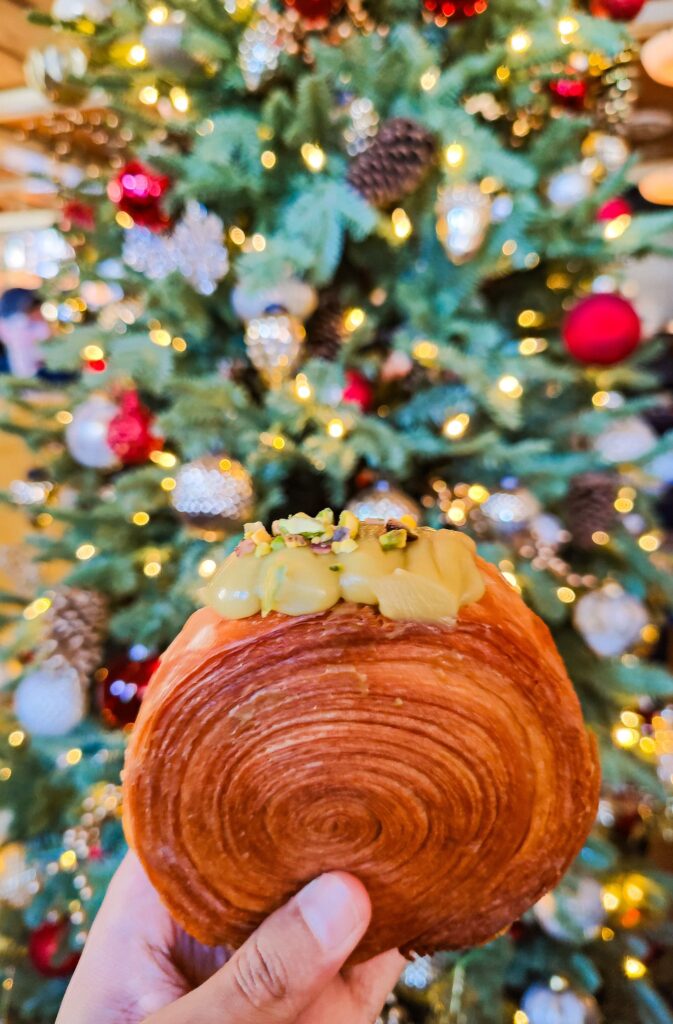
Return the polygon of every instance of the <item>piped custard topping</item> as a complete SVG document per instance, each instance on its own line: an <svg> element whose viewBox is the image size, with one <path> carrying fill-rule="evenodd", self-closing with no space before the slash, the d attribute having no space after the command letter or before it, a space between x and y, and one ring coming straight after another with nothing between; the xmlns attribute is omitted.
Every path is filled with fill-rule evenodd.
<svg viewBox="0 0 673 1024"><path fill-rule="evenodd" d="M330 508L313 517L300 513L274 522L270 534L260 522L245 525L244 540L219 568L204 591L204 603L231 620L275 611L294 616L321 612L342 601L378 606L380 613L388 619L434 622L453 622L462 606L479 600L484 592L484 581L476 562L476 548L470 537L455 531L419 527L411 517L386 522L360 521L350 512L342 512L337 523Z"/></svg>

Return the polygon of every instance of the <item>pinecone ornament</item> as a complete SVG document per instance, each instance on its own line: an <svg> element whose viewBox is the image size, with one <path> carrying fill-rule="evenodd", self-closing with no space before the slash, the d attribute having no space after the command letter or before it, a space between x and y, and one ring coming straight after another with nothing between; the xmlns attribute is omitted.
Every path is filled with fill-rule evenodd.
<svg viewBox="0 0 673 1024"><path fill-rule="evenodd" d="M587 472L576 476L571 480L566 500L566 521L572 535L574 545L581 550L589 550L593 545L593 534L597 532L609 532L617 518L614 504L617 493L617 481L613 475L597 472Z"/></svg>
<svg viewBox="0 0 673 1024"><path fill-rule="evenodd" d="M354 159L351 163L348 174L349 183L374 206L385 207L397 202L418 188L429 170L435 154L435 139L421 124L405 118L393 118L384 122L369 148Z"/></svg>
<svg viewBox="0 0 673 1024"><path fill-rule="evenodd" d="M40 653L46 658L58 659L75 669L82 683L86 683L93 673L101 665L103 644L107 622L107 603L104 595L96 591L64 586L55 591L45 622L47 634Z"/></svg>
<svg viewBox="0 0 673 1024"><path fill-rule="evenodd" d="M337 358L344 339L345 332L343 319L344 311L335 293L331 291L327 291L321 294L317 309L306 325L306 351L308 357L319 358L329 361L333 361Z"/></svg>

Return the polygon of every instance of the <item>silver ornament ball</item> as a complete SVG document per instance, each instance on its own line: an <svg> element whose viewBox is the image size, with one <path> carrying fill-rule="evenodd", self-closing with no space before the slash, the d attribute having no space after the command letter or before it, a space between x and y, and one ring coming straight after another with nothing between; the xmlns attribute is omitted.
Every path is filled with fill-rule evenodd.
<svg viewBox="0 0 673 1024"><path fill-rule="evenodd" d="M117 406L103 395L92 395L74 410L72 421L67 426L65 432L66 445L72 457L83 466L99 469L111 469L118 464L117 456L110 447L107 440L109 423L118 411Z"/></svg>
<svg viewBox="0 0 673 1024"><path fill-rule="evenodd" d="M437 219L436 228L438 237L452 263L459 265L469 261L477 252L483 243L491 220L492 203L490 197L482 192L478 185L469 183L446 186L438 191L436 206Z"/></svg>
<svg viewBox="0 0 673 1024"><path fill-rule="evenodd" d="M249 359L267 385L272 388L279 387L291 374L299 361L306 334L303 324L298 318L285 311L273 311L253 318L246 323L245 342Z"/></svg>
<svg viewBox="0 0 673 1024"><path fill-rule="evenodd" d="M511 491L500 491L492 493L481 507L481 511L498 534L507 535L515 533L528 527L531 522L540 512L540 503L533 493L524 487Z"/></svg>
<svg viewBox="0 0 673 1024"><path fill-rule="evenodd" d="M348 504L348 509L361 520L380 520L399 519L404 515L410 515L419 521L421 517L421 508L415 500L387 481L382 480L359 492Z"/></svg>
<svg viewBox="0 0 673 1024"><path fill-rule="evenodd" d="M613 421L608 427L595 438L593 446L606 462L614 464L629 462L642 458L655 447L657 440L657 435L650 425L644 420L637 416L627 416Z"/></svg>
<svg viewBox="0 0 673 1024"><path fill-rule="evenodd" d="M239 45L238 62L246 87L251 91L256 91L264 81L268 80L277 69L284 44L280 28L271 20L261 17L251 23L244 32Z"/></svg>
<svg viewBox="0 0 673 1024"><path fill-rule="evenodd" d="M222 532L237 529L252 516L254 505L254 494L250 475L241 463L225 454L205 456L182 465L175 475L176 484L170 495L172 505L186 523L202 529Z"/></svg>
<svg viewBox="0 0 673 1024"><path fill-rule="evenodd" d="M551 176L547 182L546 191L549 200L556 208L564 210L571 208L589 197L594 189L592 179L578 166L564 169Z"/></svg>
<svg viewBox="0 0 673 1024"><path fill-rule="evenodd" d="M596 938L605 920L606 914L602 899L603 895L603 888L595 879L584 877L574 881L566 880L555 890L546 894L533 906L533 914L544 931L553 938L570 943L591 941Z"/></svg>
<svg viewBox="0 0 673 1024"><path fill-rule="evenodd" d="M651 620L647 608L639 598L627 593L617 583L608 583L599 589L586 593L575 604L573 614L574 626L594 653L601 657L607 658L620 656L635 644L639 638L642 630Z"/></svg>
<svg viewBox="0 0 673 1024"><path fill-rule="evenodd" d="M599 1024L601 1017L597 1003L590 994L581 995L567 987L557 991L543 984L535 984L526 991L521 1003L521 1010L526 1014L529 1024Z"/></svg>

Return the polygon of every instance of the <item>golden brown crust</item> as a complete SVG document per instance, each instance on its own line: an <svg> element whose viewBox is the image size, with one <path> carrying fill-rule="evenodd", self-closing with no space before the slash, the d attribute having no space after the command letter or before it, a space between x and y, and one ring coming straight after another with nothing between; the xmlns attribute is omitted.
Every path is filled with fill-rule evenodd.
<svg viewBox="0 0 673 1024"><path fill-rule="evenodd" d="M129 747L124 781L126 834L170 912L197 940L238 946L265 917L313 876L330 869L347 869L362 879L372 899L373 921L354 958L359 961L393 946L422 953L485 942L504 928L558 881L584 842L597 808L599 773L595 744L584 728L578 702L548 630L490 565L479 561L488 583L483 599L462 609L456 626L388 621L370 607L341 604L319 614L294 618L274 614L231 622L205 608L193 615L165 655L149 689Z"/></svg>

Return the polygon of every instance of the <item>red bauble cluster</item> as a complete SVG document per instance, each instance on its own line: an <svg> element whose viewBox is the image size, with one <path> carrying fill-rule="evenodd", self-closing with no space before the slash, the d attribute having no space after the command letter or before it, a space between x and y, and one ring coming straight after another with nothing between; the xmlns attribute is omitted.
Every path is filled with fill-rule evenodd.
<svg viewBox="0 0 673 1024"><path fill-rule="evenodd" d="M69 231L75 229L86 231L92 231L95 227L95 217L93 207L87 203L77 200L70 200L64 204L61 224L63 231Z"/></svg>
<svg viewBox="0 0 673 1024"><path fill-rule="evenodd" d="M43 975L51 978L66 977L73 972L79 960L80 954L69 950L65 944L69 933L69 923L62 919L54 922L45 921L30 933L28 944L28 951L30 959L35 969Z"/></svg>
<svg viewBox="0 0 673 1024"><path fill-rule="evenodd" d="M488 9L488 0L422 0L423 7L437 18L460 20L467 19L483 13Z"/></svg>
<svg viewBox="0 0 673 1024"><path fill-rule="evenodd" d="M344 0L285 0L286 6L297 11L306 27L314 29L324 27L343 7Z"/></svg>
<svg viewBox="0 0 673 1024"><path fill-rule="evenodd" d="M135 160L126 164L108 185L108 196L121 212L128 214L137 226L143 226L155 231L163 230L169 223L168 216L161 207L161 201L170 187L170 180L167 176L156 172L139 161Z"/></svg>
<svg viewBox="0 0 673 1024"><path fill-rule="evenodd" d="M608 18L619 21L632 21L639 13L647 0L592 0L590 7L591 12L594 16Z"/></svg>
<svg viewBox="0 0 673 1024"><path fill-rule="evenodd" d="M141 401L136 390L126 392L121 398L118 411L108 424L107 443L123 465L136 465L146 462L152 452L161 449L164 440L152 432L153 417L151 412Z"/></svg>
<svg viewBox="0 0 673 1024"><path fill-rule="evenodd" d="M153 656L137 659L121 656L112 661L107 668L100 672L98 699L102 716L106 724L112 728L127 728L134 723L139 711L148 685L152 676L159 664L159 659Z"/></svg>
<svg viewBox="0 0 673 1024"><path fill-rule="evenodd" d="M364 412L368 411L372 406L374 395L374 390L370 382L364 375L357 371L353 370L347 370L345 375L346 377L346 383L342 395L342 400L356 405Z"/></svg>
<svg viewBox="0 0 673 1024"><path fill-rule="evenodd" d="M583 108L588 88L586 78L565 76L548 82L548 87L557 102L568 109L581 109Z"/></svg>
<svg viewBox="0 0 673 1024"><path fill-rule="evenodd" d="M625 359L636 349L641 339L641 322L632 304L624 298L615 294L593 294L579 301L567 315L564 322L562 332L566 349L577 360L586 364L612 365Z"/></svg>
<svg viewBox="0 0 673 1024"><path fill-rule="evenodd" d="M625 199L621 197L616 197L605 202L598 210L596 214L596 220L601 221L610 221L624 215L631 215L633 211L631 204Z"/></svg>

